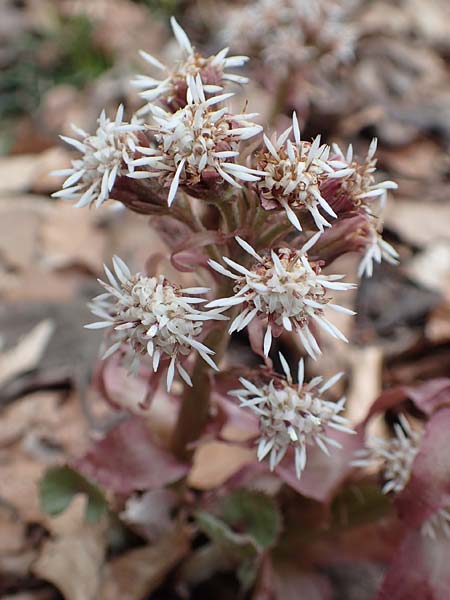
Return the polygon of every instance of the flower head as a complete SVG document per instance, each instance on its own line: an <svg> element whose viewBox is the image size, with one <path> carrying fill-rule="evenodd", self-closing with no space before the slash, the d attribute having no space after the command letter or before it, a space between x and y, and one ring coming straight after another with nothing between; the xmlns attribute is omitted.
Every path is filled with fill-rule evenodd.
<svg viewBox="0 0 450 600"><path fill-rule="evenodd" d="M195 305L206 301L198 296L207 292L208 288L190 288L180 289L162 276L147 277L141 274L132 275L127 265L116 255L113 260L115 275L105 266L108 283L100 282L107 292L95 298L91 306L92 313L103 320L86 326L91 329L112 328L111 337L113 343L102 358L105 358L124 347L132 358L132 369L139 365L140 358L148 354L152 359L153 370L157 372L161 357L170 359L167 374L167 388L171 388L176 367L180 375L188 385L192 385L189 376L180 361L194 350L213 368L218 369L211 357L215 353L199 341L206 320L226 320L218 311L199 311Z"/></svg>
<svg viewBox="0 0 450 600"><path fill-rule="evenodd" d="M96 208L110 198L117 177L126 175L133 170L132 163L138 140L137 133L144 128L137 120L130 123L123 122L123 105L118 108L114 121L107 118L103 110L98 120L98 127L95 135L90 135L78 127L72 126L79 140L61 135L61 138L81 153L83 157L72 161L72 168L53 172L54 175L67 176L61 191L54 193L53 197L76 201L76 208L96 203Z"/></svg>
<svg viewBox="0 0 450 600"><path fill-rule="evenodd" d="M237 50L258 58L266 65L277 70L281 75L285 75L289 70L313 64L317 67L329 68L352 57L354 34L350 27L344 23L345 11L344 3L331 0L316 0L312 2L301 0L256 0L231 11L225 22L223 34L226 43Z"/></svg>
<svg viewBox="0 0 450 600"><path fill-rule="evenodd" d="M297 117L294 111L292 120L293 125L284 131L279 137L275 136L271 140L264 135L266 150L258 154L257 165L259 169L265 172L265 176L255 185L264 209L283 208L294 227L300 231L302 227L295 210L309 211L317 227L321 231L330 224L321 213L320 208L332 218L337 216L329 204L321 194L320 189L321 184L331 177L338 178L347 174L347 170L335 170L327 163L330 150L328 146L320 144L320 136L316 137L312 143L301 140ZM294 143L288 138L292 130L294 134Z"/></svg>
<svg viewBox="0 0 450 600"><path fill-rule="evenodd" d="M133 162L135 166L148 166L148 177L159 177L164 186L169 187L168 201L169 207L174 199L179 185L188 187L191 194L207 186L226 183L236 187L241 187L236 179L244 181L257 181L264 173L235 163L240 153L240 143L255 136L262 130L261 126L249 121L255 114L232 114L228 108L220 108L216 106L234 94L229 93L217 95L206 99L200 75L195 78L188 76L187 105L174 113L170 113L157 106L152 107L153 119L149 129L154 135L156 148L138 148L141 153L148 156Z"/></svg>
<svg viewBox="0 0 450 600"><path fill-rule="evenodd" d="M393 492L398 493L402 491L406 485L410 477L413 462L419 449L421 437L421 433L412 429L409 423L404 415L400 415L399 422L394 425L394 437L388 440L377 438L371 440L369 447L359 452L358 457L353 464L356 466L366 467L374 464L382 468L384 483L382 490L383 493Z"/></svg>
<svg viewBox="0 0 450 600"><path fill-rule="evenodd" d="M264 354L268 356L272 341L272 333L279 334L282 330L295 331L308 354L313 358L322 352L310 328L312 323L316 323L325 331L335 337L347 342L345 336L324 315L324 307L348 314L355 314L351 310L332 303L332 298L328 294L328 290L340 291L352 289L355 285L341 282L342 275L322 275L319 264L308 260L307 252L315 243L320 235L319 231L299 250L284 248L273 250L269 254L259 255L247 242L236 236L236 241L253 258L253 264L248 268L224 256L223 261L237 273L234 273L213 260L209 261L210 266L218 272L234 280L234 296L211 301L206 307L227 307L243 305L241 312L231 323L230 333L244 329L255 318L267 318L268 325L264 338Z"/></svg>
<svg viewBox="0 0 450 600"><path fill-rule="evenodd" d="M370 441L368 447L358 452L356 460L353 461L353 465L359 467L370 467L374 466L381 469L384 482L382 490L385 494L391 492L398 494L405 488L410 479L414 461L419 451L423 432L417 429L413 429L404 415L399 415L399 423L394 424L394 436L387 440L379 438L375 438ZM434 538L439 531L450 538L450 513L448 508L443 508L437 511L422 524L421 532Z"/></svg>
<svg viewBox="0 0 450 600"><path fill-rule="evenodd" d="M350 433L355 433L350 429L348 420L340 415L345 405L345 398L341 398L338 402L331 402L324 399L322 395L339 380L343 373L338 373L327 381L317 376L308 383L304 383L304 365L302 359L298 364L298 382L294 384L288 363L280 352L280 358L286 378L276 377L261 384L255 384L244 378L240 378L243 388L232 392L240 401L242 406L250 409L259 417L260 437L258 444L258 459L261 461L269 455L269 464L271 471L282 461L289 447L294 448L296 475L300 478L307 461L307 446L315 444L329 456L329 446L339 448L339 442L329 435L329 428Z"/></svg>
<svg viewBox="0 0 450 600"><path fill-rule="evenodd" d="M382 238L381 225L378 220L373 218L368 220L367 227L367 234L364 239L364 252L358 268L358 277L364 276L371 277L373 273L373 263L381 263L383 259L394 266L398 263L398 253L392 246Z"/></svg>
<svg viewBox="0 0 450 600"><path fill-rule="evenodd" d="M398 188L396 183L388 180L377 183L375 177L377 160L375 156L377 145L377 139L373 138L365 159L360 160L354 156L352 145L349 145L345 153L337 144L333 144L330 163L339 172L344 174L334 181L330 178L321 185L321 192L336 212L340 213L361 208L369 214L373 214L374 210L372 200L380 199L382 208L387 200L387 190Z"/></svg>
<svg viewBox="0 0 450 600"><path fill-rule="evenodd" d="M333 149L329 163L341 176L337 178L332 176L322 182L320 188L321 194L336 213L340 216L351 213L358 213L365 218L365 226L360 230L361 246L364 255L359 266L358 275L371 277L373 273L373 263L380 263L383 259L392 264L397 264L398 254L394 248L382 238L382 226L379 214L386 204L388 190L397 188L397 183L388 180L377 183L375 175L377 159L375 157L378 139L374 138L371 143L366 157L362 160L355 158L351 144L345 152L335 143Z"/></svg>
<svg viewBox="0 0 450 600"><path fill-rule="evenodd" d="M145 52L141 51L141 55L146 62L164 74L164 78L160 80L140 74L132 83L136 87L143 90L140 95L148 102L139 112L139 114L146 114L152 111L152 103L158 100L162 102L169 110L174 111L185 106L187 102L187 78L200 76L205 94L215 94L219 92L230 83L236 83L243 84L249 82L246 77L227 72L228 68L240 67L244 65L248 58L244 56L234 56L228 57L228 47L215 54L206 58L196 51L185 32L172 16L170 23L174 34L182 53L182 59L170 70L154 57Z"/></svg>

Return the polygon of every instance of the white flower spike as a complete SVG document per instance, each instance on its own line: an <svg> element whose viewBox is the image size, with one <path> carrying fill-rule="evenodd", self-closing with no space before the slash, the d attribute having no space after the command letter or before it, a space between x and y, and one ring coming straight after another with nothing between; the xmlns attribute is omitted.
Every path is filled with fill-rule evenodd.
<svg viewBox="0 0 450 600"><path fill-rule="evenodd" d="M414 461L419 450L423 433L419 430L413 429L404 415L399 415L399 423L394 424L394 436L387 440L379 438L373 438L365 449L358 451L352 466L364 468L371 467L381 468L384 481L382 492L386 494L390 492L397 494L403 490L409 481ZM450 538L450 506L439 510L422 524L421 528L422 534L435 538L440 534Z"/></svg>
<svg viewBox="0 0 450 600"><path fill-rule="evenodd" d="M130 368L134 370L139 366L140 358L146 355L151 356L153 371L157 371L162 358L166 357L169 361L167 373L167 387L169 391L173 382L176 368L182 378L188 385L192 385L189 375L182 364L182 360L195 349L209 366L218 370L211 356L215 353L199 340L203 331L204 323L209 320L227 320L218 310L201 311L194 306L206 301L198 296L207 292L208 288L190 288L180 289L166 280L163 276L148 277L138 273L133 275L125 263L117 256L113 258L114 274L105 266L108 283L100 282L107 292L95 298L91 306L92 313L103 320L85 326L90 329L111 328L111 339L113 343L103 356L105 358L122 348L127 352L132 359Z"/></svg>
<svg viewBox="0 0 450 600"><path fill-rule="evenodd" d="M62 136L60 137L82 154L81 158L72 161L72 168L53 172L54 175L67 177L61 190L51 195L56 198L62 198L76 202L75 207L81 207L94 204L98 207L109 199L117 177L126 175L135 168L132 164L138 141L137 133L145 128L137 120L127 123L122 121L124 108L119 106L114 120L109 120L103 110L98 120L98 127L95 135L90 135L86 132L76 127L72 126L79 139Z"/></svg>
<svg viewBox="0 0 450 600"><path fill-rule="evenodd" d="M225 182L235 187L241 187L238 181L251 182L258 181L265 173L239 164L235 161L239 156L241 143L259 134L262 130L261 126L249 121L255 114L233 114L226 108L217 109L216 105L228 99L232 94L220 94L206 99L205 90L199 75L188 78L188 105L174 113L168 112L159 107L153 106L152 111L153 116L149 128L156 141L156 149L138 148L141 153L149 156L136 160L133 166L147 167L147 174L152 177L159 177L162 184L169 188L168 202L169 206L173 203L179 186L184 185L192 189L207 181Z"/></svg>
<svg viewBox="0 0 450 600"><path fill-rule="evenodd" d="M387 262L393 265L398 264L399 253L387 242L383 239L381 234L377 230L376 225L371 223L369 234L366 241L365 251L358 267L358 277L372 277L373 273L373 267L374 263L380 264L383 259Z"/></svg>
<svg viewBox="0 0 450 600"><path fill-rule="evenodd" d="M186 103L186 82L188 78L200 76L204 86L205 94L214 94L220 92L231 83L244 84L248 82L247 77L228 72L228 69L243 66L249 58L245 56L228 56L228 48L223 49L215 55L204 57L195 50L185 32L173 16L170 21L173 32L181 51L182 59L177 62L171 70L153 56L144 51L140 52L142 58L153 67L164 74L163 79L158 79L139 74L131 83L137 88L142 90L140 94L148 103L140 109L139 114L144 115L152 112L152 103L159 101L168 106L175 109L183 107Z"/></svg>
<svg viewBox="0 0 450 600"><path fill-rule="evenodd" d="M298 364L298 380L295 385L286 358L280 352L279 356L286 378L275 377L266 383L259 385L243 378L239 379L243 387L230 393L239 399L241 406L249 409L259 417L260 433L257 455L260 462L269 456L269 467L273 471L283 459L290 447L294 448L296 476L300 479L307 462L307 445L317 445L325 454L330 455L330 448L340 448L340 444L330 434L330 428L352 434L348 419L340 415L345 405L345 398L341 398L338 402L331 402L324 399L322 395L342 377L340 372L325 382L322 377L316 377L308 383L304 383L304 365L302 359Z"/></svg>
<svg viewBox="0 0 450 600"><path fill-rule="evenodd" d="M324 74L341 62L348 61L353 55L355 33L351 25L345 22L347 17L346 2L329 0L254 0L231 8L224 22L222 37L226 43L238 51L248 53L257 58L277 75L285 76L290 72L296 72L306 64Z"/></svg>
<svg viewBox="0 0 450 600"><path fill-rule="evenodd" d="M243 305L239 314L231 323L229 332L240 331L249 325L254 318L266 318L268 323L264 341L264 354L268 356L271 346L273 333L282 329L296 332L305 350L314 359L322 352L310 328L311 324L315 323L326 332L336 338L347 341L344 335L324 315L323 309L327 306L336 311L348 314L356 314L351 310L333 303L328 291L342 291L354 288L353 284L341 282L343 275L323 275L319 266L307 259L307 252L315 243L320 235L319 231L299 250L282 248L265 255L260 255L246 242L237 236L236 240L255 262L248 268L226 257L222 259L234 272L210 259L209 265L221 274L234 280L235 296L215 300L207 304L208 308L222 308Z"/></svg>
<svg viewBox="0 0 450 600"><path fill-rule="evenodd" d="M320 187L326 179L334 174L333 168L327 163L330 150L328 146L320 144L320 136L316 137L313 142L302 141L295 111L292 118L292 126L287 129L279 136L275 136L271 139L264 135L266 151L260 152L257 161L257 167L267 174L256 185L263 208L270 209L283 208L289 220L297 230L302 231L302 226L295 210L309 211L317 228L321 231L326 227L332 226L328 219L338 217L329 204L321 194ZM293 130L294 141L288 138ZM323 214L327 215L326 219Z"/></svg>

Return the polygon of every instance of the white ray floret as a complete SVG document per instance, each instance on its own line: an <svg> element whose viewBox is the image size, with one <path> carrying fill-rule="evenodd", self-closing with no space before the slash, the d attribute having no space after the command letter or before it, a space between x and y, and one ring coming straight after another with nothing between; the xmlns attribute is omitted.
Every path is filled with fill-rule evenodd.
<svg viewBox="0 0 450 600"><path fill-rule="evenodd" d="M206 307L215 308L223 308L242 305L239 315L231 322L230 333L244 329L255 318L267 319L267 327L264 339L264 353L267 357L271 347L273 334L277 334L283 329L296 332L307 353L314 359L322 352L310 327L314 322L323 330L334 337L347 341L344 335L323 315L326 305L333 310L350 314L355 312L331 302L332 298L327 295L329 290L340 291L352 289L355 285L339 281L344 277L340 275L323 275L318 265L308 260L307 252L315 243L320 235L319 231L299 250L283 248L261 256L246 242L237 236L236 240L254 262L248 268L226 257L222 258L230 270L215 261L209 260L210 266L221 274L234 280L234 296L215 300L209 303Z"/></svg>
<svg viewBox="0 0 450 600"><path fill-rule="evenodd" d="M182 185L196 187L206 175L240 188L239 181L258 181L264 172L235 163L240 153L240 143L261 133L262 127L246 119L244 115L234 115L226 108L216 109L216 105L229 98L233 94L221 94L206 99L204 86L199 75L188 77L188 105L174 113L168 112L159 107L153 106L152 111L153 118L149 128L155 137L157 147L147 158L137 159L136 166L147 167L150 174L161 178L162 183L169 188L168 203L170 207L175 198L178 187ZM145 149L139 149L144 155Z"/></svg>
<svg viewBox="0 0 450 600"><path fill-rule="evenodd" d="M384 482L382 492L386 494L392 492L396 494L402 492L410 479L414 461L419 451L423 434L421 430L413 429L404 415L399 415L399 423L394 424L394 436L389 439L376 438L370 439L367 447L357 452L353 465L357 467L366 468L376 467L381 469ZM434 538L441 534L450 538L450 506L437 511L422 524L421 529L423 534Z"/></svg>
<svg viewBox="0 0 450 600"><path fill-rule="evenodd" d="M383 209L387 199L387 191L397 189L398 185L393 181L388 180L377 182L375 178L377 160L375 157L378 143L377 138L373 138L366 156L361 162L355 158L352 145L349 145L346 151L343 151L338 144L333 144L332 149L333 154L330 162L335 168L335 174L332 176L341 179L341 184L339 194L349 194L355 205L360 204L369 214L373 214L373 209L370 204L373 199L378 199Z"/></svg>
<svg viewBox="0 0 450 600"><path fill-rule="evenodd" d="M376 230L375 226L370 226L368 235L366 242L363 256L358 267L358 276L372 277L374 263L380 264L384 260L393 265L399 264L398 263L399 254L390 244L383 239L381 234Z"/></svg>
<svg viewBox="0 0 450 600"><path fill-rule="evenodd" d="M162 101L169 105L175 103L177 108L183 106L187 78L201 76L206 94L216 94L231 83L245 84L249 81L246 77L228 72L228 69L243 66L249 58L245 56L228 56L229 49L225 48L216 54L208 57L204 57L196 51L185 32L172 16L170 23L181 52L182 58L171 68L165 66L156 58L144 51L140 52L141 56L149 65L163 74L163 79L139 75L131 82L135 87L142 90L140 94L148 103L140 109L139 114L147 114L151 112L153 103L158 100Z"/></svg>
<svg viewBox="0 0 450 600"><path fill-rule="evenodd" d="M241 406L250 409L259 418L260 432L257 455L260 462L268 456L270 469L274 470L283 459L291 446L294 450L296 475L299 479L307 463L307 446L316 445L329 456L331 448L339 448L340 444L329 433L333 429L350 434L354 433L347 419L341 415L345 405L345 398L341 398L338 402L331 402L323 399L323 393L332 387L341 377L342 373L337 374L327 381L320 377L316 377L308 383L304 382L304 365L302 359L298 365L298 382L294 383L289 366L284 356L280 352L279 356L286 378L276 377L261 385L253 383L241 377L242 388L230 393L239 399Z"/></svg>
<svg viewBox="0 0 450 600"><path fill-rule="evenodd" d="M289 220L296 229L302 231L302 226L295 210L308 210L313 218L316 226L321 231L330 225L329 218L335 219L337 215L322 195L320 189L321 184L328 178L335 175L333 168L327 163L330 149L327 145L321 145L319 135L311 142L301 140L297 116L294 111L292 119L292 126L287 129L279 136L274 136L270 139L264 135L265 144L267 151L260 153L257 166L267 174L258 182L257 187L263 207L268 209L280 207L284 209ZM294 141L288 139L293 130Z"/></svg>
<svg viewBox="0 0 450 600"><path fill-rule="evenodd" d="M218 370L211 356L215 353L201 342L205 320L227 320L218 310L201 311L194 306L206 301L199 296L207 292L208 288L190 288L180 289L161 276L148 277L138 273L133 275L127 266L118 256L113 258L114 274L105 265L105 272L109 283L99 282L108 292L96 297L91 305L91 312L102 320L85 326L90 329L111 328L110 335L112 344L102 358L109 356L120 349L124 350L131 359L133 369L138 366L141 358L147 354L151 359L154 372L158 370L161 358L168 360L167 379L167 389L171 389L176 369L187 384L191 385L190 377L181 361L195 349L212 368Z"/></svg>
<svg viewBox="0 0 450 600"><path fill-rule="evenodd" d="M79 139L61 136L62 139L82 154L81 158L72 161L72 168L60 171L54 171L53 174L67 177L61 190L51 195L56 198L61 198L77 202L74 206L79 207L94 204L97 208L104 202L109 199L117 177L127 175L130 171L134 171L133 161L138 141L137 133L145 128L138 120L134 120L130 123L123 122L123 106L119 106L114 120L109 120L103 110L98 120L98 127L95 135L90 135L77 127L73 126L74 131Z"/></svg>

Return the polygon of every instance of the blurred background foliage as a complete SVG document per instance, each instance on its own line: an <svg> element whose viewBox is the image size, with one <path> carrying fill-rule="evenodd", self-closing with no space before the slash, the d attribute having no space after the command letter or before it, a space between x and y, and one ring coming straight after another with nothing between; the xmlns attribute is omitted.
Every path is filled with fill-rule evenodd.
<svg viewBox="0 0 450 600"><path fill-rule="evenodd" d="M70 86L81 90L110 70L120 59L120 50L103 38L96 17L108 9L108 5L101 0L95 0L89 4L85 2L78 6L76 2L37 0L0 0L0 154L7 154L13 147L16 121L25 115L36 115L46 94L56 86ZM181 5L180 0L130 0L130 4L148 11L148 20L167 20L170 15L178 13ZM113 37L116 32L112 29L103 32L104 37ZM109 6L112 15L117 8L112 1Z"/></svg>
<svg viewBox="0 0 450 600"><path fill-rule="evenodd" d="M92 25L86 16L81 15L67 18L56 18L52 27L46 31L40 32L27 31L14 40L10 48L9 60L4 60L2 76L0 80L0 121L34 111L39 104L44 93L57 84L68 84L76 86L82 86L99 76L113 64L113 57L108 55L103 49L96 46L92 36Z"/></svg>

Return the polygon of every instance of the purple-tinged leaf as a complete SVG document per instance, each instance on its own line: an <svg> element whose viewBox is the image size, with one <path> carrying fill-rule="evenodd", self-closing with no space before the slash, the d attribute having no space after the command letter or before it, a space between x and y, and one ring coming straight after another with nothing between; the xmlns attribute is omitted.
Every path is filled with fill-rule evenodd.
<svg viewBox="0 0 450 600"><path fill-rule="evenodd" d="M285 459L275 471L284 482L301 494L305 496L325 503L330 501L335 491L352 470L351 462L357 449L363 447L363 432L361 428L356 435L352 435L337 431L331 434L342 446L342 448L331 448L329 457L318 448L310 445L307 450L307 460L306 467L299 480L296 476L293 456L289 452Z"/></svg>
<svg viewBox="0 0 450 600"><path fill-rule="evenodd" d="M439 538L435 539L422 535L420 531L415 530L408 532L395 555L395 557L390 566L376 600L446 600L450 598L450 544L448 538Z"/></svg>
<svg viewBox="0 0 450 600"><path fill-rule="evenodd" d="M372 405L364 421L365 423L374 415L378 413L383 412L390 409L399 404L407 399L404 386L399 386L397 387L391 388L382 392Z"/></svg>
<svg viewBox="0 0 450 600"><path fill-rule="evenodd" d="M436 378L428 381L417 386L399 386L383 391L373 404L365 420L369 420L374 414L385 411L409 399L416 405L416 407L427 415L431 415L435 411L442 407L450 404L450 378Z"/></svg>
<svg viewBox="0 0 450 600"><path fill-rule="evenodd" d="M401 518L409 527L418 527L427 518L441 508L450 505L450 408L444 408L434 413L428 422L421 443L419 451L414 461L411 476L405 488L397 497L395 501Z"/></svg>
<svg viewBox="0 0 450 600"><path fill-rule="evenodd" d="M85 455L74 462L73 467L83 474L105 487L117 493L127 495L137 490L148 490L161 488L181 478L187 473L188 467L175 459L173 455L156 444L144 421L137 416L122 423L108 432L104 438L95 442Z"/></svg>
<svg viewBox="0 0 450 600"><path fill-rule="evenodd" d="M411 399L419 409L423 411L425 414L430 415L441 407L450 405L450 378L437 378L428 381L423 384L416 387L409 387L405 388L405 392L409 399Z"/></svg>

